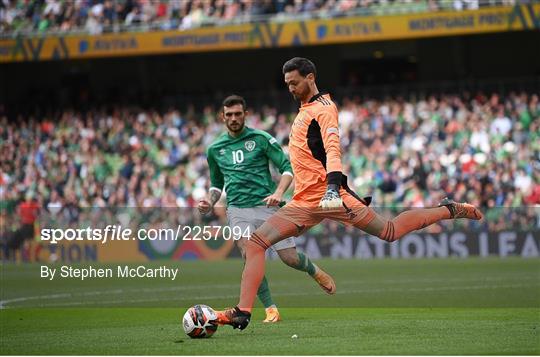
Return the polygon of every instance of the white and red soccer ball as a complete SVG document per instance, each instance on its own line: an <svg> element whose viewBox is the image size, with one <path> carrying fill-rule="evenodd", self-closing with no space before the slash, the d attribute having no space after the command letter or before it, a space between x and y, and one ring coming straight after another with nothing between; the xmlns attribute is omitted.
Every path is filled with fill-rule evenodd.
<svg viewBox="0 0 540 357"><path fill-rule="evenodd" d="M204 305L195 305L187 310L183 317L183 327L186 334L192 338L207 338L212 336L216 331L218 327L216 313L211 307Z"/></svg>

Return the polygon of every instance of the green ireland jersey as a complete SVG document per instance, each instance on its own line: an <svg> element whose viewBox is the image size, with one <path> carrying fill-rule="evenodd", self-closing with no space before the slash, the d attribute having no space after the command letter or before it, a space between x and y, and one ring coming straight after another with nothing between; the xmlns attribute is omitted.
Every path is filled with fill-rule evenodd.
<svg viewBox="0 0 540 357"><path fill-rule="evenodd" d="M236 138L231 136L226 132L217 138L207 149L207 158L210 171L211 189L217 189L221 191L224 187L227 197L227 205L240 208L247 208L265 205L263 199L275 192L276 184L272 179L269 166L270 160L281 174L292 174L291 164L276 139L266 132L245 127L241 134Z"/></svg>

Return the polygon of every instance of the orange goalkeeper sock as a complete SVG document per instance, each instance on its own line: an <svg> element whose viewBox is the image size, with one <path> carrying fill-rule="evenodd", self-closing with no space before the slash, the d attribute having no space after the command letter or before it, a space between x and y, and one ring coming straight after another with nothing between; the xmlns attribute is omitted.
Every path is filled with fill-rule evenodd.
<svg viewBox="0 0 540 357"><path fill-rule="evenodd" d="M246 252L244 269L242 275L240 299L238 306L240 310L251 312L258 289L264 276L265 266L265 251L270 247L270 243L264 238L255 233L253 233L247 241L245 245L245 252Z"/></svg>
<svg viewBox="0 0 540 357"><path fill-rule="evenodd" d="M445 207L439 207L435 208L415 209L403 212L393 219L388 221L385 225L379 237L386 241L392 242L415 230L421 229L432 224L442 220L451 218L449 210Z"/></svg>

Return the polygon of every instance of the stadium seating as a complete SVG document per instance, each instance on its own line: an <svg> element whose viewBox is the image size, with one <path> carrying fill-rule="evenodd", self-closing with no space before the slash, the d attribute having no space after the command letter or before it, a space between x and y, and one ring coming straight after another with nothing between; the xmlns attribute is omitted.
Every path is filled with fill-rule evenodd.
<svg viewBox="0 0 540 357"><path fill-rule="evenodd" d="M533 206L540 203L539 159L535 157L540 149L540 102L537 94L514 93L504 97L495 94L488 97L480 94L470 98L451 95L409 102L394 99L362 101L346 98L340 104L340 117L345 170L352 177L355 190L363 194L374 193L376 206L404 208L435 205L447 193L459 201L466 200L484 208ZM209 186L205 149L210 141L223 130L223 124L215 118L218 109L210 106L200 113L171 110L162 113L134 108L120 107L108 112L98 110L81 113L66 110L57 117L21 118L15 123L3 117L0 124L0 140L2 151L0 183L4 213L12 212L19 198L29 191L35 193L42 206L54 210L69 203L82 207L128 206L133 207L193 207ZM286 149L292 113L280 113L275 107L262 110L252 109L247 121L248 125L270 131ZM505 219L493 209L493 217L487 216L494 226ZM526 224L533 224L534 220L516 216Z"/></svg>
<svg viewBox="0 0 540 357"><path fill-rule="evenodd" d="M163 0L159 1L141 0L131 0L115 1L111 0L77 1L51 0L33 0L27 1L5 0L0 2L0 33L7 35L30 33L65 33L84 32L95 34L110 32L185 29L234 23L254 21L258 19L284 20L302 17L332 17L359 14L364 15L401 13L452 9L456 10L477 9L481 6L514 5L514 0L493 1L489 0L421 0L411 1L403 0L391 1L369 0L237 0L230 1L222 0Z"/></svg>

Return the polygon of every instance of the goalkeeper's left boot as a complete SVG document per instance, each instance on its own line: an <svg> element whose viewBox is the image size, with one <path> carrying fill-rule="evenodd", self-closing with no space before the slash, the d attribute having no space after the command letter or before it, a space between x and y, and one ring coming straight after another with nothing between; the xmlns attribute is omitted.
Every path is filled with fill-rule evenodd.
<svg viewBox="0 0 540 357"><path fill-rule="evenodd" d="M265 309L266 315L265 321L264 319L263 322L265 323L275 323L281 321L280 313L279 312L276 306L272 306Z"/></svg>
<svg viewBox="0 0 540 357"><path fill-rule="evenodd" d="M445 206L450 212L451 219L466 218L474 220L479 220L483 218L482 213L474 206L470 204L466 203L458 203L446 197L439 203L439 207Z"/></svg>
<svg viewBox="0 0 540 357"><path fill-rule="evenodd" d="M336 290L336 285L332 277L318 266L315 264L316 271L314 275L312 276L313 278L327 294L331 295L335 294Z"/></svg>
<svg viewBox="0 0 540 357"><path fill-rule="evenodd" d="M251 316L250 312L240 310L237 306L233 308L231 308L221 311L216 311L217 321L218 325L231 325L234 329L238 329L242 330L246 328L250 322Z"/></svg>

